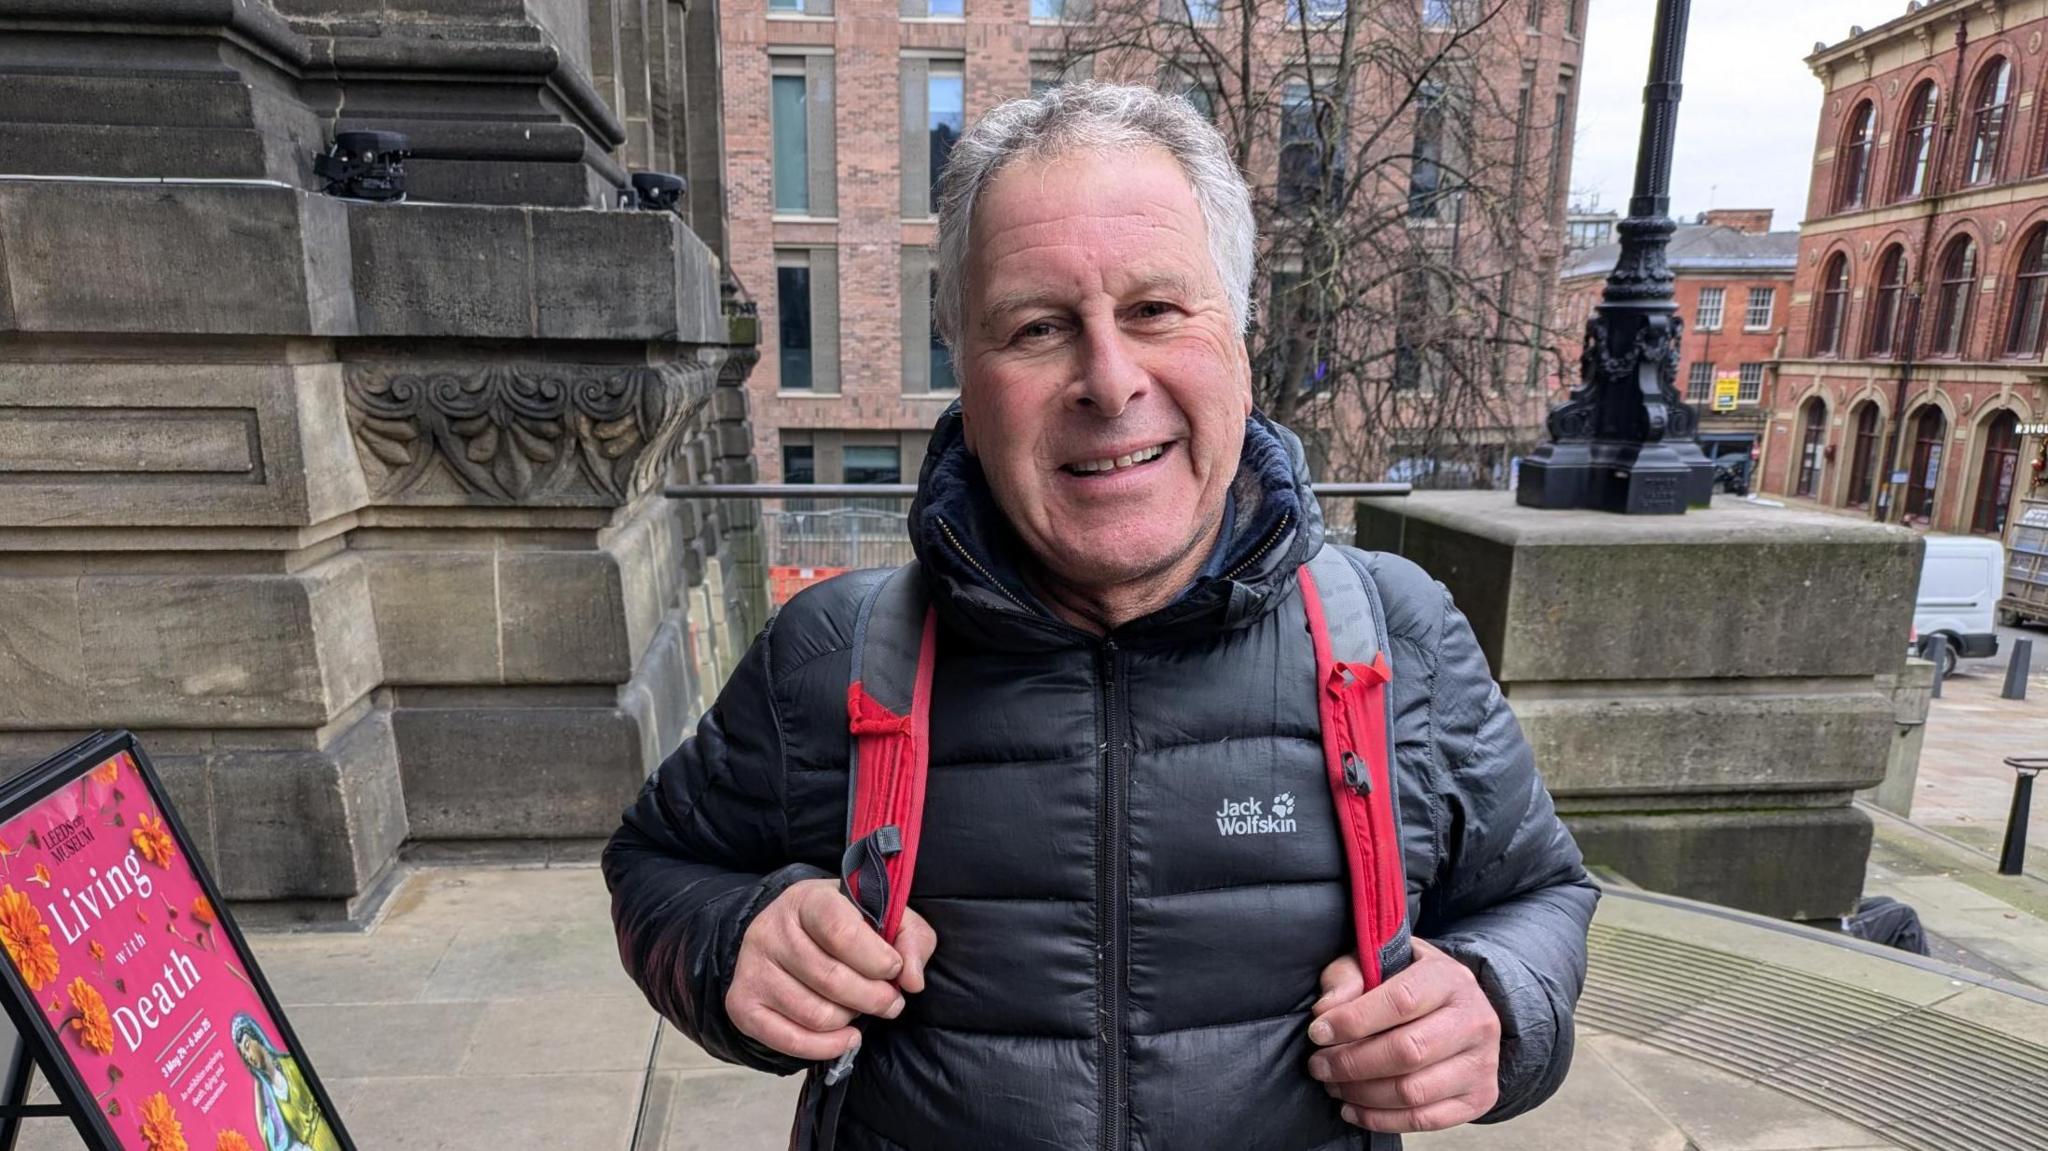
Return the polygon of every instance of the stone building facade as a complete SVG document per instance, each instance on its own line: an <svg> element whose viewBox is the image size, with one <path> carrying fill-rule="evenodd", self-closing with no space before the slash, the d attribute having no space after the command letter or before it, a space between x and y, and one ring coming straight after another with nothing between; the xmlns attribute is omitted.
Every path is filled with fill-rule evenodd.
<svg viewBox="0 0 2048 1151"><path fill-rule="evenodd" d="M929 299L935 226L929 193L938 132L957 132L998 103L1075 76L1164 83L1155 59L1129 75L1074 50L1088 38L1089 5L1077 0L738 0L722 9L733 268L760 303L764 354L751 383L757 460L763 477L826 482L915 478L928 430L958 391L948 357L931 329ZM1511 94L1520 73L1525 117L1541 128L1528 139L1526 230L1541 263L1518 282L1520 306L1544 316L1564 243L1565 197L1587 0L1524 0L1500 10L1514 53L1485 65L1500 71ZM1272 5L1254 34L1275 59L1299 48L1301 30ZM1533 439L1544 411L1539 377L1514 406ZM1403 0L1426 21L1471 9L1460 0ZM1217 4L1216 28L1227 31L1238 10ZM1266 156L1254 178L1271 182L1278 158ZM1407 195L1408 170L1403 164L1396 194ZM1316 3L1318 20L1342 7Z"/></svg>
<svg viewBox="0 0 2048 1151"><path fill-rule="evenodd" d="M1777 403L1773 411L1766 488L1945 532L2001 533L2030 487L2039 493L2048 444L2023 432L2048 414L2048 319L2048 55L2048 3L2041 0L1937 0L1813 53L1807 61L1826 89Z"/></svg>
<svg viewBox="0 0 2048 1151"><path fill-rule="evenodd" d="M1731 460L1724 469L1748 482L1757 467L1775 391L1775 363L1786 328L1800 241L1797 231L1773 231L1771 210L1728 210L1703 212L1696 223L1680 226L1670 240L1669 257L1680 314L1685 317L1678 377L1685 398L1700 414L1699 444L1708 458ZM1575 342L1596 307L1619 254L1619 245L1610 243L1574 253L1560 276L1556 326L1561 338L1557 360L1574 374L1552 381L1556 391L1576 386L1579 349ZM1716 381L1731 376L1737 381L1732 406L1715 406Z"/></svg>
<svg viewBox="0 0 2048 1151"><path fill-rule="evenodd" d="M650 767L679 739L766 611L758 547L746 510L664 500L664 479L751 479L744 382L755 355L750 306L720 283L725 239L716 8L661 0L255 0L209 5L178 0L22 0L0 9L0 763L19 769L94 728L134 728L229 896L282 915L351 916L371 909L408 842L590 841L608 833ZM392 203L331 194L313 166L341 131L405 133L410 200ZM679 171L692 181L675 211L620 207L631 169Z"/></svg>

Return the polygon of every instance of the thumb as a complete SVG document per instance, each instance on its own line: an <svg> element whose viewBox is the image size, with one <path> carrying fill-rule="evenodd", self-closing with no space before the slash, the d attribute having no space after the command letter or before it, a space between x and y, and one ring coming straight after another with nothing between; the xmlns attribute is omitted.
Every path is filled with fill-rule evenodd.
<svg viewBox="0 0 2048 1151"><path fill-rule="evenodd" d="M921 992L925 987L925 967L937 944L935 931L925 919L913 910L905 908L894 945L903 960L903 968L897 980L898 986L907 993Z"/></svg>
<svg viewBox="0 0 2048 1151"><path fill-rule="evenodd" d="M1365 990L1363 971L1355 955L1345 955L1326 966L1322 971L1320 981L1323 994L1311 1008L1312 1015L1319 1015L1334 1007L1362 996Z"/></svg>

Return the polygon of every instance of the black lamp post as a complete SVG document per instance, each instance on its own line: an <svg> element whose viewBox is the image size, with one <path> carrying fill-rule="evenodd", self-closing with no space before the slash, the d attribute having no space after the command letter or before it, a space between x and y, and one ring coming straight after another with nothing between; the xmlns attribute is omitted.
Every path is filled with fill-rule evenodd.
<svg viewBox="0 0 2048 1151"><path fill-rule="evenodd" d="M1628 217L1618 224L1622 251L1584 335L1581 384L1547 418L1549 437L1520 467L1516 498L1520 505L1556 509L1597 509L1633 514L1677 514L1710 501L1713 471L1696 443L1697 416L1676 391L1682 325L1665 252L1676 226L1669 216L1669 184L1690 0L1659 0L1634 187Z"/></svg>

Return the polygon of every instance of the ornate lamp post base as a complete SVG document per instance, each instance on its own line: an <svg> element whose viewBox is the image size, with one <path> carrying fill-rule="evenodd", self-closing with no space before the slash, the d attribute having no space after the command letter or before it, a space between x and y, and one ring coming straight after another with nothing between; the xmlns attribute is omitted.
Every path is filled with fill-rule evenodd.
<svg viewBox="0 0 2048 1151"><path fill-rule="evenodd" d="M1548 417L1549 439L1520 464L1516 502L1530 507L1592 509L1631 514L1674 515L1710 502L1714 469L1696 444L1697 415L1676 392L1682 329L1666 252L1676 226L1668 215L1668 190L1689 0L1660 0L1631 213L1618 225L1622 249L1598 307L1587 323L1581 363L1582 383Z"/></svg>

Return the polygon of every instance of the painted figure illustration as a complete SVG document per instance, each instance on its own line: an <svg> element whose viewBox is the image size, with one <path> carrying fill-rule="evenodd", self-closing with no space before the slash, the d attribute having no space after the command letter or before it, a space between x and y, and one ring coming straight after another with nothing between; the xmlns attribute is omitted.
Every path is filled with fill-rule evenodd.
<svg viewBox="0 0 2048 1151"><path fill-rule="evenodd" d="M338 1143L294 1057L281 1050L269 1040L256 1020L247 1014L237 1014L232 1023L232 1039L255 1080L254 1112L267 1151L340 1151Z"/></svg>

